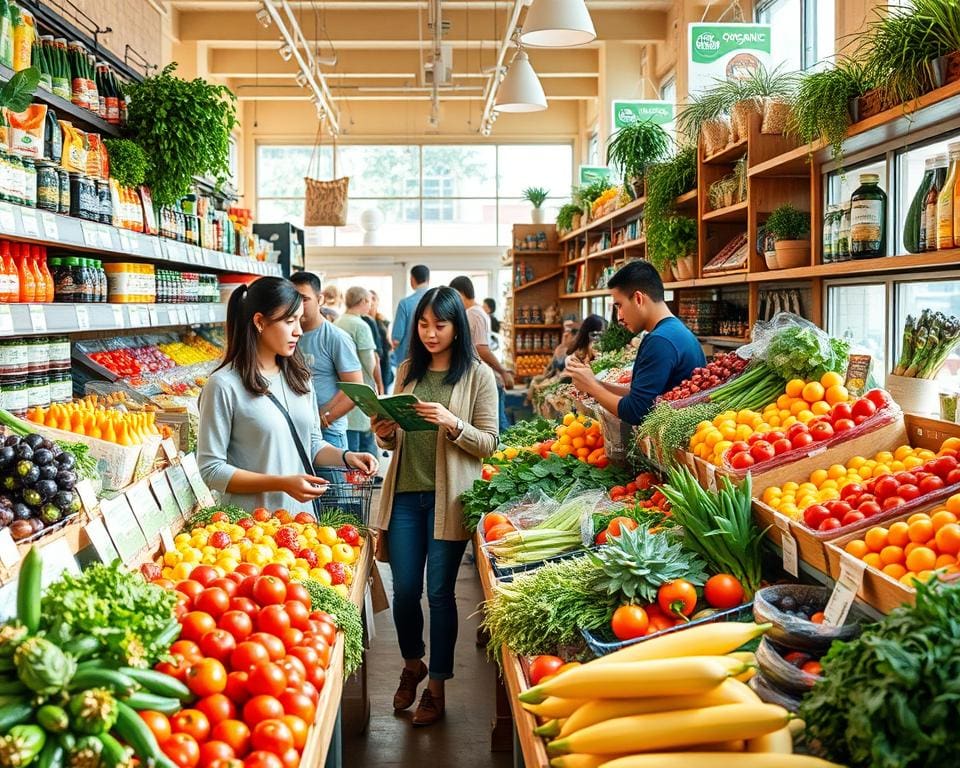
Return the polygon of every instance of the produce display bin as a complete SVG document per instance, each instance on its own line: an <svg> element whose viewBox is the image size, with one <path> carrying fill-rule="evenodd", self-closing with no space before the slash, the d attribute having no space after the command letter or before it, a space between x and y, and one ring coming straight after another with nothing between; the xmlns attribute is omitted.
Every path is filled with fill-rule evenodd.
<svg viewBox="0 0 960 768"><path fill-rule="evenodd" d="M485 553L495 577L499 580L504 580L512 577L518 574L535 570L549 563L561 561L586 554L587 552L594 551L600 547L578 548L577 549L538 561L511 566L500 566L493 557Z"/></svg>

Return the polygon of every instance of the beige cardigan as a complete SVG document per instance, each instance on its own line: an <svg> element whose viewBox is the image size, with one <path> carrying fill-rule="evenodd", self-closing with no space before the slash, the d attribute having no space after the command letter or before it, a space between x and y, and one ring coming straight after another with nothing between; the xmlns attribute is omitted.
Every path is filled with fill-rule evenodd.
<svg viewBox="0 0 960 768"><path fill-rule="evenodd" d="M480 478L483 459L495 451L498 443L499 423L498 395L493 372L488 366L476 360L472 367L453 388L449 410L464 421L464 428L457 440L450 440L445 429L438 430L436 458L436 499L434 537L441 540L467 541L471 535L464 526L462 507L459 496ZM388 528L392 511L400 459L403 449L403 430L398 428L392 441L377 440L381 447L394 452L381 492L379 509L374 513L370 527L384 531ZM410 363L405 360L399 367L396 374L396 382L403 382ZM417 382L412 381L398 391L412 392Z"/></svg>

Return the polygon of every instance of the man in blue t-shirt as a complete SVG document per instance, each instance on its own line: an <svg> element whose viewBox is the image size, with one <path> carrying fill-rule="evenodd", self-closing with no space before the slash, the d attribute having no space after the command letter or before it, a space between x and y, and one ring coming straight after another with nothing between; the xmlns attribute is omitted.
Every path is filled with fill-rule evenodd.
<svg viewBox="0 0 960 768"><path fill-rule="evenodd" d="M321 308L323 302L320 279L314 274L307 272L296 272L290 278L303 298L303 313L302 326L304 333L298 345L307 365L311 371L315 396L321 420L323 437L328 442L343 450L348 448L346 414L354 408L354 404L337 386L338 381L363 383L363 374L359 358L352 338L322 315Z"/></svg>
<svg viewBox="0 0 960 768"><path fill-rule="evenodd" d="M579 390L591 396L608 411L617 415L623 422L638 425L650 410L656 397L673 388L691 375L694 369L706 365L704 353L696 337L670 310L664 302L664 288L659 274L647 261L638 260L626 264L607 282L621 323L633 333L646 331L633 366L632 380L629 387L597 381L589 365L570 356L565 369Z"/></svg>
<svg viewBox="0 0 960 768"><path fill-rule="evenodd" d="M408 357L410 336L414 330L411 326L416 309L422 297L429 288L430 270L426 265L415 265L410 272L410 285L414 292L400 300L397 307L391 332L391 338L394 351L391 362L397 366Z"/></svg>

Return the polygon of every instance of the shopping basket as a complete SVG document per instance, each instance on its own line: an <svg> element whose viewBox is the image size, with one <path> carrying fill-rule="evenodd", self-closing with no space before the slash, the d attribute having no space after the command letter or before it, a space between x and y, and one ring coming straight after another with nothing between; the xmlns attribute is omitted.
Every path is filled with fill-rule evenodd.
<svg viewBox="0 0 960 768"><path fill-rule="evenodd" d="M368 526L372 498L375 485L375 475L369 475L354 469L324 467L317 474L330 482L326 492L319 498L322 509L339 509L354 516L364 526Z"/></svg>

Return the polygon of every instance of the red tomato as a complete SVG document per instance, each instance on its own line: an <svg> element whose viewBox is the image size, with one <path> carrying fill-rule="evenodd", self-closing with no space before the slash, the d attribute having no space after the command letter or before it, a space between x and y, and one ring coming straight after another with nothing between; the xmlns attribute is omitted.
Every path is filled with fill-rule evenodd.
<svg viewBox="0 0 960 768"><path fill-rule="evenodd" d="M303 665L306 671L320 664L320 654L314 646L297 646L289 649L288 656L298 659Z"/></svg>
<svg viewBox="0 0 960 768"><path fill-rule="evenodd" d="M305 631L309 626L309 608L302 602L290 599L288 584L288 599L284 605L285 611L289 619L291 627Z"/></svg>
<svg viewBox="0 0 960 768"><path fill-rule="evenodd" d="M305 633L298 629L292 627L279 635L286 648L290 648L302 644Z"/></svg>
<svg viewBox="0 0 960 768"><path fill-rule="evenodd" d="M259 664L249 671L249 677L248 688L253 696L263 695L277 697L283 692L287 685L286 675L278 665L273 663Z"/></svg>
<svg viewBox="0 0 960 768"><path fill-rule="evenodd" d="M720 610L730 609L742 604L744 599L744 591L742 586L736 578L728 574L716 574L707 580L704 586L704 598L711 607Z"/></svg>
<svg viewBox="0 0 960 768"><path fill-rule="evenodd" d="M313 717L305 719L297 715L286 714L282 719L288 726L293 734L294 740L294 749L301 750L304 748L309 731L309 727L308 723L312 723ZM307 696L307 700L310 705L311 711L315 711L312 704Z"/></svg>
<svg viewBox="0 0 960 768"><path fill-rule="evenodd" d="M251 742L254 749L268 751L279 755L294 747L294 739L292 731L281 718L262 720L253 728Z"/></svg>
<svg viewBox="0 0 960 768"><path fill-rule="evenodd" d="M293 687L298 688L306 680L306 668L301 660L292 656L288 656L278 662L278 665L283 671L286 676L287 683L287 687Z"/></svg>
<svg viewBox="0 0 960 768"><path fill-rule="evenodd" d="M858 494L863 492L863 487L856 483L850 483L840 489L840 499L847 500L851 496Z"/></svg>
<svg viewBox="0 0 960 768"><path fill-rule="evenodd" d="M608 537L619 537L624 529L634 530L638 527L638 523L629 517L619 516L612 519L607 527L607 533Z"/></svg>
<svg viewBox="0 0 960 768"><path fill-rule="evenodd" d="M808 431L808 426L801 422L794 422L787 430L785 435L787 439L792 440L798 434L803 433Z"/></svg>
<svg viewBox="0 0 960 768"><path fill-rule="evenodd" d="M848 420L852 419L852 406L848 403L838 403L831 407L830 417L836 427L837 420Z"/></svg>
<svg viewBox="0 0 960 768"><path fill-rule="evenodd" d="M543 678L556 673L558 669L565 664L564 660L556 656L548 655L538 655L530 662L529 669L529 676L531 685L537 685Z"/></svg>
<svg viewBox="0 0 960 768"><path fill-rule="evenodd" d="M189 579L178 582L174 590L188 597L190 606L192 607L197 597L204 591L205 587L199 581L192 579Z"/></svg>
<svg viewBox="0 0 960 768"><path fill-rule="evenodd" d="M186 733L193 737L198 743L206 740L210 733L211 725L206 715L198 709L185 709L171 716L170 721L172 733Z"/></svg>
<svg viewBox="0 0 960 768"><path fill-rule="evenodd" d="M764 435L765 439L772 444L778 440L783 439L787 439L786 434L782 431L776 430L772 430Z"/></svg>
<svg viewBox="0 0 960 768"><path fill-rule="evenodd" d="M825 531L834 530L841 527L841 521L835 517L828 517L821 522L817 529L821 531Z"/></svg>
<svg viewBox="0 0 960 768"><path fill-rule="evenodd" d="M260 631L250 635L249 640L250 641L260 644L267 649L270 660L275 661L283 658L286 654L286 650L280 638L265 632Z"/></svg>
<svg viewBox="0 0 960 768"><path fill-rule="evenodd" d="M810 434L814 441L823 441L833 437L834 433L833 427L828 422L821 421L811 427Z"/></svg>
<svg viewBox="0 0 960 768"><path fill-rule="evenodd" d="M316 706L310 697L305 694L298 691L287 690L280 695L279 699L284 708L285 713L296 717L308 723L312 723L316 714Z"/></svg>
<svg viewBox="0 0 960 768"><path fill-rule="evenodd" d="M792 442L784 437L773 442L772 445L775 455L781 455L789 451L793 448Z"/></svg>
<svg viewBox="0 0 960 768"><path fill-rule="evenodd" d="M272 604L260 609L257 618L257 628L259 632L265 632L278 638L288 629L291 627L291 621L283 604ZM306 610L301 604L297 603L300 609L305 612ZM308 622L308 614L306 614Z"/></svg>
<svg viewBox="0 0 960 768"><path fill-rule="evenodd" d="M229 606L231 611L236 610L247 614L251 619L255 619L260 609L253 600L248 597L232 597Z"/></svg>
<svg viewBox="0 0 960 768"><path fill-rule="evenodd" d="M237 713L236 708L232 700L227 695L220 693L211 695L199 700L194 706L198 710L204 714L212 727L226 720L235 718ZM225 690L229 690L229 675L228 678L228 688Z"/></svg>
<svg viewBox="0 0 960 768"><path fill-rule="evenodd" d="M831 513L822 505L812 505L803 510L804 523L811 529L818 529L821 523L830 517Z"/></svg>
<svg viewBox="0 0 960 768"><path fill-rule="evenodd" d="M275 576L265 575L256 578L253 584L252 595L254 600L261 606L265 606L283 603L286 599L286 587L284 581Z"/></svg>
<svg viewBox="0 0 960 768"><path fill-rule="evenodd" d="M196 768L200 758L200 750L196 741L187 733L176 733L167 738L160 746L165 755L169 758L180 768Z"/></svg>
<svg viewBox="0 0 960 768"><path fill-rule="evenodd" d="M730 460L731 468L738 470L744 470L752 467L756 462L749 452L742 452L735 455Z"/></svg>
<svg viewBox="0 0 960 768"><path fill-rule="evenodd" d="M247 686L249 675L247 671L234 671L229 673L226 687L224 693L237 707L242 706L251 697Z"/></svg>
<svg viewBox="0 0 960 768"><path fill-rule="evenodd" d="M171 654L171 660L158 663L154 669L182 681L184 680L187 668L193 661L185 659L181 654Z"/></svg>
<svg viewBox="0 0 960 768"><path fill-rule="evenodd" d="M222 692L226 688L227 673L222 663L215 659L204 659L194 663L187 669L186 682L192 693L199 697L203 697Z"/></svg>
<svg viewBox="0 0 960 768"><path fill-rule="evenodd" d="M230 633L237 642L241 642L247 638L253 631L253 623L250 616L244 612L239 610L229 610L221 616L218 622L218 627Z"/></svg>
<svg viewBox="0 0 960 768"><path fill-rule="evenodd" d="M226 592L231 599L236 594L238 587L238 581L228 577L224 577L213 580L210 584L210 588L219 588Z"/></svg>
<svg viewBox="0 0 960 768"><path fill-rule="evenodd" d="M230 580L234 582L238 587L245 577L243 574L236 571L226 574L225 578Z"/></svg>
<svg viewBox="0 0 960 768"><path fill-rule="evenodd" d="M856 425L852 419L841 419L835 421L833 425L835 433L839 433L853 429Z"/></svg>
<svg viewBox="0 0 960 768"><path fill-rule="evenodd" d="M877 409L883 408L889 401L889 396L884 390L878 389L873 389L865 393L864 397L872 402Z"/></svg>
<svg viewBox="0 0 960 768"><path fill-rule="evenodd" d="M188 640L198 643L205 634L217 628L216 620L207 613L199 611L191 611L184 616L181 621L181 639Z"/></svg>
<svg viewBox="0 0 960 768"><path fill-rule="evenodd" d="M331 623L327 622L320 622L315 628L314 633L320 636L326 641L328 645L333 645L336 639L337 628Z"/></svg>
<svg viewBox="0 0 960 768"><path fill-rule="evenodd" d="M913 484L903 484L899 486L897 494L906 501L910 501L920 495L920 490L918 486Z"/></svg>
<svg viewBox="0 0 960 768"><path fill-rule="evenodd" d="M280 579L286 585L290 580L290 573L288 568L282 564L274 563L269 563L262 570L262 575L275 577Z"/></svg>
<svg viewBox="0 0 960 768"><path fill-rule="evenodd" d="M287 768L279 757L270 752L264 751L257 751L249 754L244 761L244 768Z"/></svg>
<svg viewBox="0 0 960 768"><path fill-rule="evenodd" d="M159 712L147 710L140 710L138 714L153 734L159 744L165 741L172 733L172 729L171 724L167 716Z"/></svg>
<svg viewBox="0 0 960 768"><path fill-rule="evenodd" d="M939 477L933 474L932 476L923 478L919 484L919 489L922 495L930 494L940 490L944 487L944 481Z"/></svg>
<svg viewBox="0 0 960 768"><path fill-rule="evenodd" d="M882 511L880 505L874 501L863 501L858 505L857 510L862 513L866 517L870 517L878 514Z"/></svg>
<svg viewBox="0 0 960 768"><path fill-rule="evenodd" d="M853 510L846 513L841 520L841 526L847 526L865 519L865 515L859 510Z"/></svg>
<svg viewBox="0 0 960 768"><path fill-rule="evenodd" d="M852 408L852 414L854 418L860 416L868 418L874 415L877 411L877 407L870 399L862 398L854 401Z"/></svg>
<svg viewBox="0 0 960 768"><path fill-rule="evenodd" d="M942 479L946 479L950 472L958 468L958 463L956 458L949 456L942 456L932 461L932 471Z"/></svg>
<svg viewBox="0 0 960 768"><path fill-rule="evenodd" d="M248 640L240 643L231 655L230 663L232 670L246 672L251 668L259 664L270 662L270 655L265 646L257 642Z"/></svg>
<svg viewBox="0 0 960 768"><path fill-rule="evenodd" d="M305 587L300 582L291 582L287 584L287 601L296 601L305 605L309 610L312 604L310 596Z"/></svg>
<svg viewBox="0 0 960 768"><path fill-rule="evenodd" d="M728 456L731 457L744 452L748 452L750 447L748 443L744 441L734 441L728 451Z"/></svg>
<svg viewBox="0 0 960 768"><path fill-rule="evenodd" d="M951 471L947 476L946 480L946 484L952 486L960 483L960 468Z"/></svg>
<svg viewBox="0 0 960 768"><path fill-rule="evenodd" d="M214 726L211 733L212 738L226 743L233 749L237 756L243 756L249 751L250 739L250 730L244 722L234 719L230 719L221 722Z"/></svg>
<svg viewBox="0 0 960 768"><path fill-rule="evenodd" d="M747 438L747 442L751 447L757 442L764 439L764 435L762 433L754 432Z"/></svg>
<svg viewBox="0 0 960 768"><path fill-rule="evenodd" d="M303 685L300 691L312 699L315 705L318 705L319 701L319 691L311 682L307 681Z"/></svg>
<svg viewBox="0 0 960 768"><path fill-rule="evenodd" d="M226 664L236 646L236 641L232 634L222 629L217 629L207 633L201 638L200 646L204 656L216 659Z"/></svg>
<svg viewBox="0 0 960 768"><path fill-rule="evenodd" d="M190 579L197 581L205 587L209 586L211 582L220 577L218 573L211 565L197 565L190 574Z"/></svg>
<svg viewBox="0 0 960 768"><path fill-rule="evenodd" d="M243 718L247 725L252 728L262 721L272 719L277 719L282 717L284 713L283 707L279 700L271 696L263 695L259 695L251 698L243 707Z"/></svg>
<svg viewBox="0 0 960 768"><path fill-rule="evenodd" d="M313 685L318 692L322 690L325 683L326 674L325 667L318 666L308 670L308 682Z"/></svg>
<svg viewBox="0 0 960 768"><path fill-rule="evenodd" d="M688 616L692 614L696 606L697 600L697 594L694 585L682 578L665 584L658 589L657 602L660 608L666 615L671 616L681 615Z"/></svg>
<svg viewBox="0 0 960 768"><path fill-rule="evenodd" d="M209 768L218 761L228 761L235 758L235 753L232 747L225 742L216 740L203 743L200 747L199 768Z"/></svg>
<svg viewBox="0 0 960 768"><path fill-rule="evenodd" d="M795 435L791 442L793 448L798 449L806 447L814 442L813 436L808 432L802 432L796 435Z"/></svg>
<svg viewBox="0 0 960 768"><path fill-rule="evenodd" d="M249 576L259 576L261 572L259 567L253 564L247 563L241 563L236 567L236 572L246 577Z"/></svg>
<svg viewBox="0 0 960 768"><path fill-rule="evenodd" d="M253 587L258 576L248 576L238 584L237 596L249 598L252 598L253 594Z"/></svg>
<svg viewBox="0 0 960 768"><path fill-rule="evenodd" d="M756 462L762 462L771 459L775 454L774 450L771 444L765 440L757 440L751 447L750 454Z"/></svg>
<svg viewBox="0 0 960 768"><path fill-rule="evenodd" d="M907 484L917 485L919 479L911 472L902 471L904 472L899 472L894 475L895 479L902 485Z"/></svg>
<svg viewBox="0 0 960 768"><path fill-rule="evenodd" d="M894 495L896 496L891 496L884 499L881 506L883 511L891 510L906 503L902 497Z"/></svg>
<svg viewBox="0 0 960 768"><path fill-rule="evenodd" d="M840 500L830 500L823 505L829 512L833 516L840 518L852 509L851 505L848 502Z"/></svg>
<svg viewBox="0 0 960 768"><path fill-rule="evenodd" d="M649 619L644 609L636 605L622 605L615 611L611 620L611 628L615 636L621 640L628 640L643 636L646 632L649 625Z"/></svg>
<svg viewBox="0 0 960 768"><path fill-rule="evenodd" d="M900 485L892 475L882 475L877 481L874 489L874 493L880 500L897 494Z"/></svg>

